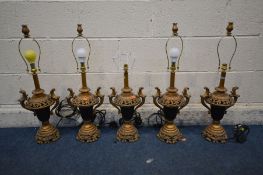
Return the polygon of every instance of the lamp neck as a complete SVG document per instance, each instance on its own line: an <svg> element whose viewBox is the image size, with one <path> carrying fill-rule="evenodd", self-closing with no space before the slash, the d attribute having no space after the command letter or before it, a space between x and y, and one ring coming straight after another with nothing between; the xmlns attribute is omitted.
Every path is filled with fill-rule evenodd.
<svg viewBox="0 0 263 175"><path fill-rule="evenodd" d="M34 83L35 87L35 90L40 90L40 88L41 90L40 85L37 73L37 69L35 68L35 64L33 63L30 64L31 68L31 71Z"/></svg>
<svg viewBox="0 0 263 175"><path fill-rule="evenodd" d="M175 89L175 76L176 64L173 62L170 69L171 70L170 73L170 89Z"/></svg>
<svg viewBox="0 0 263 175"><path fill-rule="evenodd" d="M226 72L227 68L227 64L222 64L221 67L221 73L220 80L219 84L218 89L225 90L225 86L224 88L225 82Z"/></svg>
<svg viewBox="0 0 263 175"><path fill-rule="evenodd" d="M124 89L128 89L129 87L128 73L128 65L125 65L124 68Z"/></svg>
<svg viewBox="0 0 263 175"><path fill-rule="evenodd" d="M81 75L82 85L82 89L87 89L86 73L86 70L85 63L81 63Z"/></svg>
<svg viewBox="0 0 263 175"><path fill-rule="evenodd" d="M35 87L36 90L40 90L41 88L40 87L39 78L38 80L38 75L35 73L32 74L33 78Z"/></svg>

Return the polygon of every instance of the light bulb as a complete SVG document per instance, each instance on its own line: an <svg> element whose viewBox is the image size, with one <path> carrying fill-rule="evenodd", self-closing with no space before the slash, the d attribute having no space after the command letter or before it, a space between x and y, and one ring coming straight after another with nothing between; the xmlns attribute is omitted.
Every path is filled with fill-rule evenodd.
<svg viewBox="0 0 263 175"><path fill-rule="evenodd" d="M179 49L175 47L174 47L172 48L171 48L169 52L170 58L172 63L176 63L178 56L179 58L180 53Z"/></svg>
<svg viewBox="0 0 263 175"><path fill-rule="evenodd" d="M34 50L30 49L28 51L27 49L24 53L24 56L27 61L31 64L35 63L36 57L36 52Z"/></svg>
<svg viewBox="0 0 263 175"><path fill-rule="evenodd" d="M84 63L86 59L86 50L83 48L78 48L77 51L77 56L79 60L80 63Z"/></svg>

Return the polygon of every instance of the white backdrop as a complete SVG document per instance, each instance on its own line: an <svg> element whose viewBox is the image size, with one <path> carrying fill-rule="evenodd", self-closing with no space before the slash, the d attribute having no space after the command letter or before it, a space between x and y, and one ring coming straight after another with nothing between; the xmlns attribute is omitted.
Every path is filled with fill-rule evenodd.
<svg viewBox="0 0 263 175"><path fill-rule="evenodd" d="M218 85L219 77L217 70L217 63L216 47L220 37L225 34L225 29L228 21L234 22L233 34L237 35L238 49L232 64L232 71L227 74L226 86L229 90L234 86L239 86L240 97L237 105L230 110L231 117L223 121L227 123L248 122L255 124L262 124L263 90L263 40L262 36L263 30L263 0L257 0L250 1L244 0L179 0L169 1L147 0L122 0L54 1L48 0L4 1L0 0L0 123L0 127L19 126L30 126L39 124L32 114L21 109L17 101L19 97L18 89L23 88L30 94L33 88L33 82L31 76L26 73L24 64L20 58L17 46L20 37L22 37L21 24L28 24L32 36L39 40L42 51L41 64L42 72L39 76L41 86L48 92L52 87L56 88L56 94L60 95L62 99L67 95L66 89L71 86L76 92L80 85L80 78L76 70L76 66L71 51L71 42L76 33L76 27L78 23L83 24L84 34L90 38L92 48L90 62L90 68L87 78L88 85L94 92L97 86L101 86L106 98L104 107L109 110L108 117L118 118L117 111L109 106L107 97L110 93L110 87L115 86L119 93L123 85L122 71L116 64L116 54L121 53L131 53L130 58L135 61L130 72L130 85L137 93L139 86L144 86L144 92L147 96L146 106L142 107L143 117L146 117L158 109L152 105L152 96L155 92L154 87L159 86L163 93L169 82L169 74L166 69L165 42L171 34L171 27L173 22L178 22L179 34L183 36L184 42L184 50L181 62L180 70L177 74L176 85L181 92L183 87L188 86L192 97L189 105L177 119L188 124L202 124L209 120L204 108L200 104L200 95L203 91L203 87L207 86L212 90ZM227 61L233 49L233 41L226 39L221 49L223 60ZM173 43L178 46L178 40Z"/></svg>

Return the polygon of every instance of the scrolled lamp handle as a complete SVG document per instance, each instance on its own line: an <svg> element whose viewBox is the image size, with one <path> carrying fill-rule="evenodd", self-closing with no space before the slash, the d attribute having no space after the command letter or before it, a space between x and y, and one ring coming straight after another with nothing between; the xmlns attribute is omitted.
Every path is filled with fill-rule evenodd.
<svg viewBox="0 0 263 175"><path fill-rule="evenodd" d="M205 92L204 94L199 97L201 97L201 101L202 105L208 109L208 113L210 114L211 112L211 108L206 104L205 99L209 97L210 95L210 93L209 88L205 87L204 86Z"/></svg>
<svg viewBox="0 0 263 175"><path fill-rule="evenodd" d="M115 88L113 87L110 88L112 91L111 95L109 95L109 102L116 108L117 108L119 115L121 113L121 109L113 102L113 98L115 98L117 94Z"/></svg>
<svg viewBox="0 0 263 175"><path fill-rule="evenodd" d="M59 99L60 97L55 95L54 91L55 93L55 89L53 88L50 92L50 98L54 100L55 100L55 104L52 109L51 108L50 114L53 114L53 110L57 108L59 104Z"/></svg>
<svg viewBox="0 0 263 175"><path fill-rule="evenodd" d="M69 91L69 95L66 97L67 101L67 102L71 107L75 107L71 102L71 100L75 95L72 89L70 88L66 89Z"/></svg>
<svg viewBox="0 0 263 175"><path fill-rule="evenodd" d="M19 100L17 101L19 101L21 106L25 109L29 110L31 109L26 108L26 105L25 105L27 102L29 98L26 92L27 91L25 91L21 89L20 89L19 93L21 93L21 96Z"/></svg>
<svg viewBox="0 0 263 175"><path fill-rule="evenodd" d="M95 95L98 99L99 97L99 103L94 107L94 111L100 106L103 104L104 99L104 95L101 95L100 91L101 87L98 87L95 93Z"/></svg>
<svg viewBox="0 0 263 175"><path fill-rule="evenodd" d="M179 107L179 111L185 107L189 102L191 97L192 96L188 94L188 93L189 88L187 87L185 87L182 92L183 95L185 99L185 103L181 106Z"/></svg>
<svg viewBox="0 0 263 175"><path fill-rule="evenodd" d="M142 90L145 88L141 87L140 86L138 93L138 97L142 98L141 99L141 103L135 107L135 111L136 110L142 106L145 102L145 100L146 96L142 93Z"/></svg>
<svg viewBox="0 0 263 175"><path fill-rule="evenodd" d="M234 88L233 86L231 93L231 97L235 98L234 99L233 106L237 101L237 99L241 96L236 93L236 92L239 88L235 86Z"/></svg>
<svg viewBox="0 0 263 175"><path fill-rule="evenodd" d="M83 32L82 24L77 24L77 31L78 33L76 37L74 37L71 45L72 49L72 53L75 60L77 66L77 70L79 70L79 66L74 50L74 44L76 39L81 39L81 38L86 40L88 44L89 50L87 61L87 69L89 69L89 61L91 53L91 45L87 37L83 36L82 32Z"/></svg>
<svg viewBox="0 0 263 175"><path fill-rule="evenodd" d="M167 48L168 50L168 44L171 39L175 38L179 38L181 42L181 49L179 57L177 60L176 66L177 64L177 70L179 69L180 59L182 55L183 51L183 48L184 46L182 37L179 35L178 34L178 30L177 23L173 23L173 25L172 29L173 33L171 37L168 38L166 42L165 47L167 62L167 69L171 68L170 67L170 64L169 59L168 52Z"/></svg>
<svg viewBox="0 0 263 175"><path fill-rule="evenodd" d="M155 95L151 97L153 97L153 103L161 110L163 110L163 108L158 102L158 100L161 96L161 92L159 88L157 87L154 88L157 90L157 91Z"/></svg>
<svg viewBox="0 0 263 175"><path fill-rule="evenodd" d="M24 38L22 38L19 40L18 47L19 53L22 59L26 66L26 71L29 72L29 67L27 62L25 58L22 53L21 48L22 42L25 38L26 39L30 38L29 31L30 33L30 31L27 25L22 25L22 33L24 34ZM36 39L35 38L31 38L32 40L37 46L39 51L38 58L38 71L41 71L40 66L41 50L40 46Z"/></svg>

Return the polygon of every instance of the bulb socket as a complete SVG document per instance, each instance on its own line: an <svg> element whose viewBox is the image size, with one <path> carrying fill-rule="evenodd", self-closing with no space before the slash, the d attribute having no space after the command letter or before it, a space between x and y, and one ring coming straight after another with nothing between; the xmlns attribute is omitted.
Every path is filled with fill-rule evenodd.
<svg viewBox="0 0 263 175"><path fill-rule="evenodd" d="M32 72L34 72L34 74L37 70L35 64L36 63L30 63L31 71Z"/></svg>

